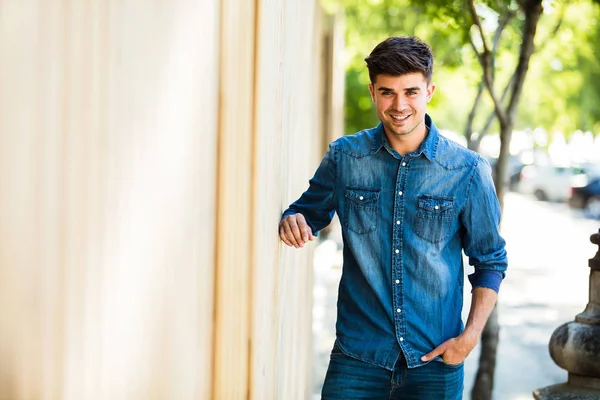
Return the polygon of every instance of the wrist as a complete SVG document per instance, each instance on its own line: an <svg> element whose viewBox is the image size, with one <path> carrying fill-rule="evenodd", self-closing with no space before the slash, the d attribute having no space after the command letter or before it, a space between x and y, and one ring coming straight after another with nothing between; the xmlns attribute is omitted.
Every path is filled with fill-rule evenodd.
<svg viewBox="0 0 600 400"><path fill-rule="evenodd" d="M475 347L479 341L480 335L479 333L473 330L469 329L465 329L461 334L459 337L462 343L467 347L471 348L471 349Z"/></svg>

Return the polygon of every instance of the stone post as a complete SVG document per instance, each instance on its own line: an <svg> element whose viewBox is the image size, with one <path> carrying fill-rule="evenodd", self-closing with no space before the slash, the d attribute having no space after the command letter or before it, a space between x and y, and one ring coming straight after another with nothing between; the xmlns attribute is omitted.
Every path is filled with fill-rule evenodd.
<svg viewBox="0 0 600 400"><path fill-rule="evenodd" d="M591 242L599 246L599 250L589 262L590 271L589 288L589 301L584 311L576 316L574 321L564 324L556 329L551 337L549 345L550 355L557 365L568 371L568 382L534 390L533 395L536 400L600 399L600 231L590 236Z"/></svg>

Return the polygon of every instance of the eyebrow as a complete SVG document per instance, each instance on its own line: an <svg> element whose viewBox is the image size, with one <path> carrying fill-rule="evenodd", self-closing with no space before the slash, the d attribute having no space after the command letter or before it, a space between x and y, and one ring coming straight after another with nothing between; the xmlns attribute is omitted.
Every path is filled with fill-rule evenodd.
<svg viewBox="0 0 600 400"><path fill-rule="evenodd" d="M407 91L420 91L420 88L418 87L408 87L410 88L405 88L402 90ZM389 88L385 87L381 87L376 90L381 91L390 91L394 92L396 90Z"/></svg>

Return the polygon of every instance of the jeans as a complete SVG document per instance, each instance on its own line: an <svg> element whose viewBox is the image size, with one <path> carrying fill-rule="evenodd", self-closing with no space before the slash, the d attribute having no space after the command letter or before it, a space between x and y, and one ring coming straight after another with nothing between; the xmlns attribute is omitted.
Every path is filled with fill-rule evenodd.
<svg viewBox="0 0 600 400"><path fill-rule="evenodd" d="M344 354L336 342L331 353L329 365L322 391L322 400L340 400L363 399L373 400L394 399L436 400L453 399L451 400L462 399L464 372L463 364L455 366L436 361L432 361L425 365L409 369L404 358L401 354L394 367L393 371L353 358Z"/></svg>

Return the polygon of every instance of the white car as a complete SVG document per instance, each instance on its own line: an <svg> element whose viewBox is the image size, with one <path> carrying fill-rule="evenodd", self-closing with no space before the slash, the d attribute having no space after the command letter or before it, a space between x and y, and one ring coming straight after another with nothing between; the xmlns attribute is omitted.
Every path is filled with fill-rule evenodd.
<svg viewBox="0 0 600 400"><path fill-rule="evenodd" d="M545 200L563 202L568 200L571 194L571 189L574 181L582 178L586 178L587 174L596 175L597 171L586 166L566 166L540 165L530 165L523 168L520 178L519 189L520 193L533 195L539 200Z"/></svg>

